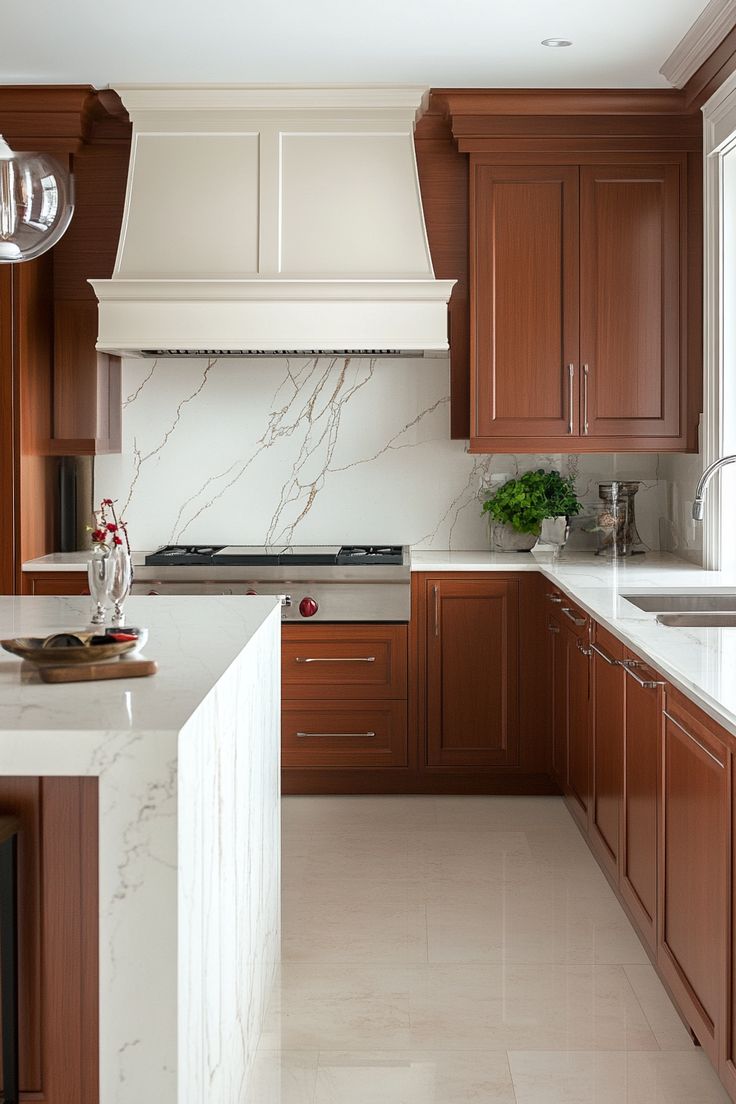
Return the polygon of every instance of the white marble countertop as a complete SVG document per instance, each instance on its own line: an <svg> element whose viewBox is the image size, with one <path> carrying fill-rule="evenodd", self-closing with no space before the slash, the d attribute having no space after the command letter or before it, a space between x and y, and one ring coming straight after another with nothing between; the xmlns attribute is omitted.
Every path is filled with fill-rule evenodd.
<svg viewBox="0 0 736 1104"><path fill-rule="evenodd" d="M52 553L24 562L22 566L22 572L70 572L86 570L90 555L90 551L80 551ZM143 565L146 552L133 552L132 559L134 568Z"/></svg>
<svg viewBox="0 0 736 1104"><path fill-rule="evenodd" d="M277 616L278 602L274 597L197 596L131 597L126 605L127 623L150 628L144 656L157 661L159 672L150 678L55 685L42 684L34 670L11 654L0 649L0 733L38 731L57 732L128 731L179 731L266 620ZM84 597L0 597L0 639L24 636L43 636L62 629L81 628L88 623L91 601ZM3 745L0 773L12 773L5 758L7 748Z"/></svg>

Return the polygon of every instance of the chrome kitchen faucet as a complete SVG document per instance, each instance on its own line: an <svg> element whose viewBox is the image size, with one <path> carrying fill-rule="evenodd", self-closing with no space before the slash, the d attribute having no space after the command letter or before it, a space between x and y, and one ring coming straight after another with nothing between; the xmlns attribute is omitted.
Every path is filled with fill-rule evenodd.
<svg viewBox="0 0 736 1104"><path fill-rule="evenodd" d="M698 483L696 490L692 508L692 516L695 521L702 521L704 517L704 498L709 483L713 475L724 466L731 463L736 462L736 454L732 454L718 459L708 466L703 473Z"/></svg>

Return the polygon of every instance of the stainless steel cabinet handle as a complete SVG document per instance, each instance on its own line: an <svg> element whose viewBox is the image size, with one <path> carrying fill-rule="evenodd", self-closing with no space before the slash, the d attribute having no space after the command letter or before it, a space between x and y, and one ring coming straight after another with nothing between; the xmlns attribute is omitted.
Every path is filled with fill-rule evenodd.
<svg viewBox="0 0 736 1104"><path fill-rule="evenodd" d="M300 664L317 663L372 663L376 661L376 656L368 656L364 657L295 657L295 662Z"/></svg>
<svg viewBox="0 0 736 1104"><path fill-rule="evenodd" d="M726 765L699 740L693 735L665 709L663 715L694 743L723 770Z"/></svg>
<svg viewBox="0 0 736 1104"><path fill-rule="evenodd" d="M573 363L568 364L568 399L569 409L568 434L572 435L574 431L574 378L575 368Z"/></svg>
<svg viewBox="0 0 736 1104"><path fill-rule="evenodd" d="M316 732L307 732L299 731L295 733L297 738L327 738L331 737L346 738L374 738L376 735L375 731L357 732L345 732L347 733L333 732L324 733Z"/></svg>
<svg viewBox="0 0 736 1104"><path fill-rule="evenodd" d="M578 649L584 656L589 657L592 653L590 648L585 647L581 639L577 639L576 644Z"/></svg>
<svg viewBox="0 0 736 1104"><path fill-rule="evenodd" d="M434 633L435 637L439 637L440 633L439 626L440 613L439 612L439 585L433 585L434 607Z"/></svg>
<svg viewBox="0 0 736 1104"><path fill-rule="evenodd" d="M588 412L588 388L589 368L589 364L583 364L583 434L587 435L589 431Z"/></svg>
<svg viewBox="0 0 736 1104"><path fill-rule="evenodd" d="M636 661L624 660L622 665L625 671L643 688L652 689L665 685L664 680L644 679L636 672L635 668L643 665Z"/></svg>
<svg viewBox="0 0 736 1104"><path fill-rule="evenodd" d="M562 606L561 612L567 616L573 623L579 626L584 626L587 622L587 618L580 618L576 617L574 612L571 608Z"/></svg>
<svg viewBox="0 0 736 1104"><path fill-rule="evenodd" d="M550 601L557 604L561 604L563 600L562 597L556 594L547 592L547 597Z"/></svg>
<svg viewBox="0 0 736 1104"><path fill-rule="evenodd" d="M624 661L614 659L601 649L595 644L591 642L590 647L592 651L604 660L608 664L612 666L624 666Z"/></svg>

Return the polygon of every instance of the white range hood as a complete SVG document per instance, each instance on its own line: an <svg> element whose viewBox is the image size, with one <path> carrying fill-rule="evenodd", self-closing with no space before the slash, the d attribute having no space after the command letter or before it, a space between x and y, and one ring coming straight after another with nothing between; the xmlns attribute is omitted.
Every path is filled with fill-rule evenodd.
<svg viewBox="0 0 736 1104"><path fill-rule="evenodd" d="M298 352L412 353L447 349L447 305L454 281L435 280L426 234L413 143L413 128L426 103L427 89L411 86L120 86L116 87L133 123L130 169L120 241L112 279L91 281L99 301L98 350L124 355L263 355Z"/></svg>

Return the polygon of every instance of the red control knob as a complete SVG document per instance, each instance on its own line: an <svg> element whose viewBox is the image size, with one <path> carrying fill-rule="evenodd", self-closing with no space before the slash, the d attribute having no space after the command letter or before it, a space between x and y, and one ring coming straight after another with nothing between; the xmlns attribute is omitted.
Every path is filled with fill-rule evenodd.
<svg viewBox="0 0 736 1104"><path fill-rule="evenodd" d="M299 611L302 617L313 617L317 612L319 608L317 601L311 597L305 597L299 602Z"/></svg>
<svg viewBox="0 0 736 1104"><path fill-rule="evenodd" d="M253 589L249 589L244 593L248 596L256 596L257 592Z"/></svg>

